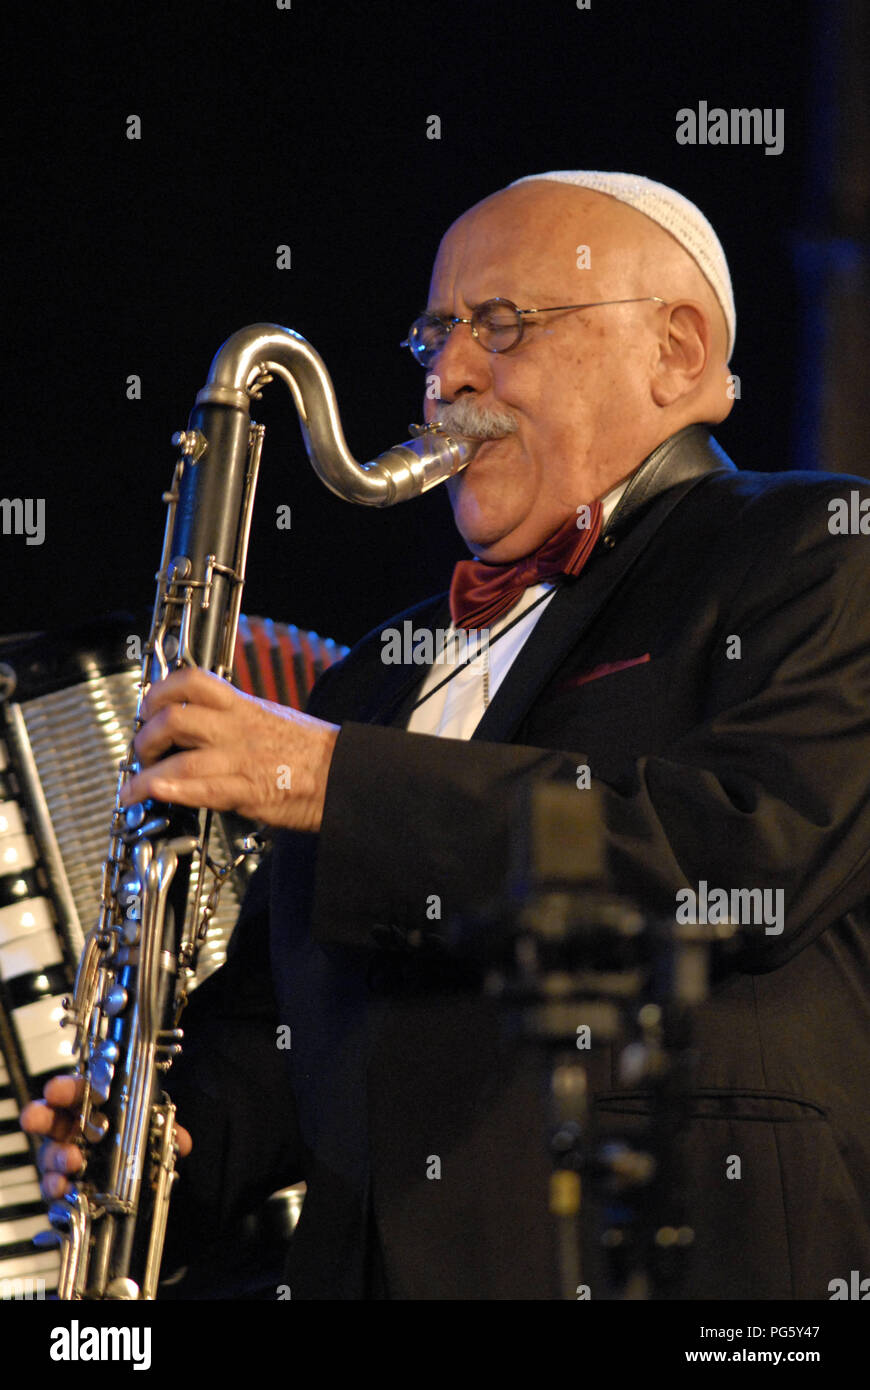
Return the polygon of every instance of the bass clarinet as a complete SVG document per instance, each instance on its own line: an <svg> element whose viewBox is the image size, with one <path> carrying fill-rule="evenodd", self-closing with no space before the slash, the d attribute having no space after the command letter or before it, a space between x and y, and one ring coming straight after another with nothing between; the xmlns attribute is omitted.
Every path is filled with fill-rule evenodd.
<svg viewBox="0 0 870 1390"><path fill-rule="evenodd" d="M222 882L236 865L218 865L209 855L210 813L152 801L122 809L119 799L128 779L140 770L131 742L141 723L139 711L151 683L182 667L196 665L226 679L231 673L264 428L250 418L251 401L277 376L293 395L310 463L326 486L343 500L384 508L420 494L465 468L480 441L449 436L439 424L411 427L414 437L361 466L347 450L331 380L318 353L294 330L258 323L236 332L218 351L185 430L172 438L179 451L166 501L166 526L150 633L143 649L137 715L126 756L121 762L96 924L86 937L65 1022L75 1030L76 1074L84 1083L75 1139L86 1163L72 1191L49 1207L49 1219L62 1248L58 1298L152 1300L156 1296L177 1153L175 1109L164 1089L164 1076L181 1047L180 1017Z"/></svg>

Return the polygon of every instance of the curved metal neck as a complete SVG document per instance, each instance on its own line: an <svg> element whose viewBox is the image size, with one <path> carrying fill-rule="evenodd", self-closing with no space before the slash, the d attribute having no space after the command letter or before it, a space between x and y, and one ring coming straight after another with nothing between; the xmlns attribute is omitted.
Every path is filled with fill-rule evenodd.
<svg viewBox="0 0 870 1390"><path fill-rule="evenodd" d="M323 483L339 497L358 504L385 507L417 496L464 469L480 445L481 440L450 436L437 424L421 428L415 437L384 452L372 461L361 465L347 449L334 389L323 361L311 344L296 332L275 324L253 324L236 332L220 348L211 365L207 382L196 398L198 405L207 403L249 410L250 399L259 395L259 387L276 376L283 380L294 398L309 460Z"/></svg>

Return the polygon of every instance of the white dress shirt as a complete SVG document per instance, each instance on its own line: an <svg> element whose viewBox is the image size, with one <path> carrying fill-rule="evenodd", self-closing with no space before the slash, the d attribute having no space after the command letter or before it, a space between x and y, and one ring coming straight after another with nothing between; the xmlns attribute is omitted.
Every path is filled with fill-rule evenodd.
<svg viewBox="0 0 870 1390"><path fill-rule="evenodd" d="M470 738L484 714L484 671L487 660L489 665L489 697L491 701L513 662L549 603L556 586L551 583L541 583L526 589L510 610L499 618L489 631L489 643L465 643L464 634L451 624L443 635L445 655L455 654L455 660L432 664L418 694L418 701L447 677L452 677L441 689L413 711L406 726L407 731L460 739ZM601 498L603 508L602 527L606 524L629 482L628 477ZM529 608L528 616L522 617L504 638L494 640L501 631ZM459 669L464 656L479 652L467 665Z"/></svg>

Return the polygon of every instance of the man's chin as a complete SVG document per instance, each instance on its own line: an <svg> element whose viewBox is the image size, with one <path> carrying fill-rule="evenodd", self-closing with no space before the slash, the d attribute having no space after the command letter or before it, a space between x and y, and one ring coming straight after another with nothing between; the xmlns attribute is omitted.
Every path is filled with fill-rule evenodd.
<svg viewBox="0 0 870 1390"><path fill-rule="evenodd" d="M521 526L523 518L484 518L476 506L473 516L466 521L462 516L460 508L454 507L454 519L458 530L470 552L488 563L505 563L523 553L522 544L517 542L514 533Z"/></svg>
<svg viewBox="0 0 870 1390"><path fill-rule="evenodd" d="M527 495L529 479L523 468L517 468L516 461L499 456L511 442L509 437L483 443L466 469L446 482L456 527L470 549L477 555L496 546L522 524L529 510L534 504L534 495Z"/></svg>
<svg viewBox="0 0 870 1390"><path fill-rule="evenodd" d="M512 437L482 441L471 460L461 472L449 480L446 484L455 512L463 497L474 492L477 506L486 506L486 494L490 489L497 488L500 495L508 476L507 471L512 462L506 452L510 446Z"/></svg>
<svg viewBox="0 0 870 1390"><path fill-rule="evenodd" d="M467 496L452 499L455 525L470 552L485 562L492 564L511 563L532 553L550 536L560 523L531 514L531 502L525 509L519 506L508 514L501 497L502 507L487 508L479 499Z"/></svg>

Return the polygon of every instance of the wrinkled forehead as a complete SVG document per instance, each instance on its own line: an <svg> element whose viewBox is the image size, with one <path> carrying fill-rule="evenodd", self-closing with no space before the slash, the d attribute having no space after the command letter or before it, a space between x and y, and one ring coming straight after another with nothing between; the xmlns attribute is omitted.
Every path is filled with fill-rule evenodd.
<svg viewBox="0 0 870 1390"><path fill-rule="evenodd" d="M613 290L633 277L632 260L641 260L643 231L621 214L633 212L610 198L592 191L539 181L500 191L471 208L451 225L440 244L431 278L428 307L431 312L454 313L498 295L515 300L522 307L569 295L591 299L606 279Z"/></svg>

